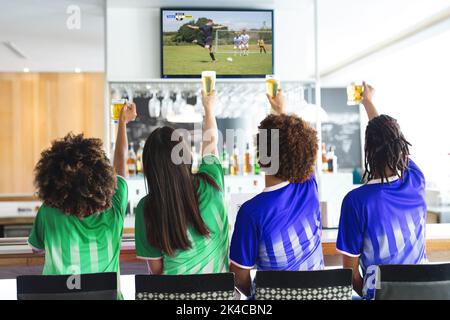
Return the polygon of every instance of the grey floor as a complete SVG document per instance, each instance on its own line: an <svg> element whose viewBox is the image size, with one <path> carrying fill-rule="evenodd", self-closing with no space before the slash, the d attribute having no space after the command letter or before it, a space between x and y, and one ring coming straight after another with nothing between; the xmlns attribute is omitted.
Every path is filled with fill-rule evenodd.
<svg viewBox="0 0 450 320"><path fill-rule="evenodd" d="M13 279L20 275L38 275L42 274L42 266L36 266L32 267L0 267L0 279ZM120 270L121 274L124 275L140 274L144 274L148 273L147 264L144 262L140 263L121 263Z"/></svg>

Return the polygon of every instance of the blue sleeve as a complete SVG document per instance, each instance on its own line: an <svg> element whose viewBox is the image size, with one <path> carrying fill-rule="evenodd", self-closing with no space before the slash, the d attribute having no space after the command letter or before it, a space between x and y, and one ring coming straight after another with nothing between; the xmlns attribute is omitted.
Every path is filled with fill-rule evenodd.
<svg viewBox="0 0 450 320"><path fill-rule="evenodd" d="M230 251L230 261L239 267L251 269L256 263L258 255L259 241L257 224L246 209L245 210L245 203L240 209L237 215L231 242Z"/></svg>
<svg viewBox="0 0 450 320"><path fill-rule="evenodd" d="M408 171L409 169L411 175L417 179L416 181L419 181L419 183L424 189L425 187L425 178L423 173L419 167L417 165L412 159L409 159L408 167Z"/></svg>
<svg viewBox="0 0 450 320"><path fill-rule="evenodd" d="M354 194L350 193L344 198L342 205L336 248L343 253L352 256L358 256L361 254L363 246L363 238L365 227L364 213L359 210L353 198Z"/></svg>

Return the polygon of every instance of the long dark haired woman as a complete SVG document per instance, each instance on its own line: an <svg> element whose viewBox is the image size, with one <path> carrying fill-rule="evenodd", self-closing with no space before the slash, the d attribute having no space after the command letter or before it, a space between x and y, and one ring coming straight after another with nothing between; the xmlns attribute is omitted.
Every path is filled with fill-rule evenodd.
<svg viewBox="0 0 450 320"><path fill-rule="evenodd" d="M147 139L143 153L143 166L148 185L149 194L140 201L136 210L135 231L137 256L148 261L150 272L154 274L186 274L228 272L228 220L224 203L224 179L220 161L217 157L217 126L214 114L215 93L209 96L203 94L202 99L205 111L205 116L203 128L202 161L197 174L192 173L191 160L190 148L175 129L168 127L157 128Z"/></svg>

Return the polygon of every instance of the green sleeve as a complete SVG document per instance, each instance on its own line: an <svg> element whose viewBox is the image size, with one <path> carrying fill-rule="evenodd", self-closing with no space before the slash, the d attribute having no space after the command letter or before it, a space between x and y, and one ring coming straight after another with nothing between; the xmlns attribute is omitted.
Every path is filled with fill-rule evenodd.
<svg viewBox="0 0 450 320"><path fill-rule="evenodd" d="M135 214L135 236L136 256L140 258L149 259L155 259L160 258L163 256L162 252L158 249L150 245L147 238L147 234L146 227L144 219L144 208L147 197L144 197L139 203L136 209Z"/></svg>
<svg viewBox="0 0 450 320"><path fill-rule="evenodd" d="M199 168L199 172L205 173L209 175L218 185L221 189L223 192L224 188L224 178L222 166L220 160L214 155L207 155L203 156L202 161Z"/></svg>
<svg viewBox="0 0 450 320"><path fill-rule="evenodd" d="M33 248L41 250L45 250L44 235L44 220L43 222L45 208L44 210L44 205L42 205L39 210L36 216L30 235L28 239L28 242Z"/></svg>
<svg viewBox="0 0 450 320"><path fill-rule="evenodd" d="M120 216L125 217L126 210L128 202L128 189L126 181L123 177L119 176L117 176L117 184L115 192L113 196L112 204L113 206L114 211L119 213Z"/></svg>

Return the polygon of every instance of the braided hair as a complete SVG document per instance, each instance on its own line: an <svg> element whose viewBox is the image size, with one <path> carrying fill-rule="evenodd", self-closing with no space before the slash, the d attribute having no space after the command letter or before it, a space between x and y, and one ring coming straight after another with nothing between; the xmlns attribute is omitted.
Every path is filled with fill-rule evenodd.
<svg viewBox="0 0 450 320"><path fill-rule="evenodd" d="M399 125L395 119L387 115L381 115L370 120L366 128L365 155L365 172L363 178L366 182L375 178L381 178L381 182L389 182L386 170L389 169L397 175L402 180L404 172L407 169L409 156L410 155L408 146L412 146L405 138L402 133Z"/></svg>

